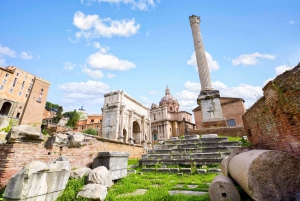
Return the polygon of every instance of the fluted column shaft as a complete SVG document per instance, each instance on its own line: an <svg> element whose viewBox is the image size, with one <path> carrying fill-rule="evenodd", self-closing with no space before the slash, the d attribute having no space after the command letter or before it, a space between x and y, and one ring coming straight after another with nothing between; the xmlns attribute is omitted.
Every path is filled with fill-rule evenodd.
<svg viewBox="0 0 300 201"><path fill-rule="evenodd" d="M197 63L199 76L201 84L201 90L213 90L211 83L210 74L206 57L205 52L204 46L202 40L199 23L200 23L200 17L193 15L189 17L190 24L191 26L194 44L195 52Z"/></svg>

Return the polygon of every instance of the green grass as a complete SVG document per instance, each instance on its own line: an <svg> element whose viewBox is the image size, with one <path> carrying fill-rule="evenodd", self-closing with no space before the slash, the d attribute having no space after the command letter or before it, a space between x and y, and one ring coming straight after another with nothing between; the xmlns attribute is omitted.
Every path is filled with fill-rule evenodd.
<svg viewBox="0 0 300 201"><path fill-rule="evenodd" d="M227 137L230 142L236 141L240 141L243 139L241 137L237 137L225 136L218 136L221 137Z"/></svg>
<svg viewBox="0 0 300 201"><path fill-rule="evenodd" d="M208 183L210 183L217 174L213 173L204 175L188 175L180 176L176 174L148 173L144 173L143 175L135 174L131 174L117 182L116 184L111 187L106 198L106 201L116 201L120 200L125 201L135 201L146 200L150 201L163 200L168 200L173 201L177 200L184 201L201 201L210 200L208 195L198 196L177 195L171 196L169 195L168 191L173 190L205 191L208 191ZM148 189L147 193L143 195L123 197L116 197L119 195L133 192L138 189ZM186 186L189 185L197 185L199 187L191 189ZM177 183L183 185L183 188L176 187Z"/></svg>
<svg viewBox="0 0 300 201"><path fill-rule="evenodd" d="M0 201L4 200L3 199L5 188L5 187L2 189L0 189Z"/></svg>
<svg viewBox="0 0 300 201"><path fill-rule="evenodd" d="M91 201L91 199L83 198L76 198L77 193L81 190L86 183L85 184L86 178L86 177L81 178L83 179L71 179L69 180L65 189L56 200L57 201Z"/></svg>
<svg viewBox="0 0 300 201"><path fill-rule="evenodd" d="M128 167L132 165L138 164L139 159L133 158L129 159L128 160Z"/></svg>

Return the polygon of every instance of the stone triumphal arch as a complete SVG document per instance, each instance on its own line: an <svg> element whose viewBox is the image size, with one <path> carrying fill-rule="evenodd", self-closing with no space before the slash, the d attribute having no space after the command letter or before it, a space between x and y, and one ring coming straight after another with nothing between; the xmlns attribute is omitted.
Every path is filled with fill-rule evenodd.
<svg viewBox="0 0 300 201"><path fill-rule="evenodd" d="M122 91L114 91L104 95L104 104L102 110L102 115L103 119L102 126L102 137L126 143L132 144L136 144L146 146L151 146L151 138L152 140L151 131L150 110L146 107L129 96Z"/></svg>

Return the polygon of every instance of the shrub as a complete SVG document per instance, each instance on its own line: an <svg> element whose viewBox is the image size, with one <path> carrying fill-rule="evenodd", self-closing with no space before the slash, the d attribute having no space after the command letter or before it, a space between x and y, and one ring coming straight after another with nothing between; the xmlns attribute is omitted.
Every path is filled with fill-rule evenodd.
<svg viewBox="0 0 300 201"><path fill-rule="evenodd" d="M67 184L65 189L59 196L56 200L57 201L90 201L90 199L84 198L76 198L77 194L83 187L85 185L86 177L81 178L83 179L70 179Z"/></svg>
<svg viewBox="0 0 300 201"><path fill-rule="evenodd" d="M81 132L88 134L94 135L97 136L98 135L98 131L97 130L92 128L89 128L84 130Z"/></svg>

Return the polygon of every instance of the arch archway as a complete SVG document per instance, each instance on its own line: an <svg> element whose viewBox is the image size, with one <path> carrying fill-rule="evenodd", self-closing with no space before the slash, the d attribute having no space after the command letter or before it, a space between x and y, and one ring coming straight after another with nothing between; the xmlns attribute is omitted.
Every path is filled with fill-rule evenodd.
<svg viewBox="0 0 300 201"><path fill-rule="evenodd" d="M127 133L126 129L123 129L123 135L124 139L123 137L123 142L126 143L127 141Z"/></svg>
<svg viewBox="0 0 300 201"><path fill-rule="evenodd" d="M139 123L136 121L134 121L133 124L133 136L135 144L141 144L141 132Z"/></svg>
<svg viewBox="0 0 300 201"><path fill-rule="evenodd" d="M4 115L7 116L8 115L12 105L10 102L4 102L4 105L3 103L2 107L0 111L0 115Z"/></svg>

